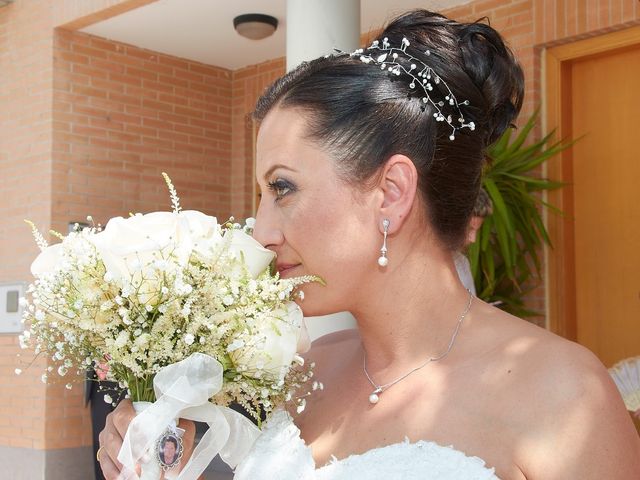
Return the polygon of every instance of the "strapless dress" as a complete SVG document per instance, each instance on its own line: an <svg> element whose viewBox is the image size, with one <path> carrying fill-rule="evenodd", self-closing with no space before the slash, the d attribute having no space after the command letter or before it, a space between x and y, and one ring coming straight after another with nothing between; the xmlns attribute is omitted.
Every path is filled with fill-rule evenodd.
<svg viewBox="0 0 640 480"><path fill-rule="evenodd" d="M483 460L477 457L469 456L451 447L444 446L428 441L411 442L407 439L403 442L372 449L364 453L350 456L342 460L334 459L317 469L310 449L301 438L299 430L288 413L283 411L278 411L273 414L247 456L236 468L234 480L376 480L499 480L493 468L488 468Z"/></svg>

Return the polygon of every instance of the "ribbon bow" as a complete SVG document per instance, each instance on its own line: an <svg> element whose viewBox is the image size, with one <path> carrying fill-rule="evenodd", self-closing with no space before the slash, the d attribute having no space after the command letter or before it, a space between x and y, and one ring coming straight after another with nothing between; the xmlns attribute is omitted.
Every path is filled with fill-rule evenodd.
<svg viewBox="0 0 640 480"><path fill-rule="evenodd" d="M194 450L191 458L181 471L175 480L194 480L202 473L217 454L229 465L233 468L242 460L261 431L249 420L231 409L210 403L209 399L221 389L223 382L223 366L216 360L207 354L195 353L186 359L161 369L154 378L154 389L157 400L139 413L130 424L117 459L124 465L118 480L159 480L162 467L149 454L155 447L158 439L175 419L180 418L207 423L209 428ZM143 464L140 478L134 471L137 463Z"/></svg>

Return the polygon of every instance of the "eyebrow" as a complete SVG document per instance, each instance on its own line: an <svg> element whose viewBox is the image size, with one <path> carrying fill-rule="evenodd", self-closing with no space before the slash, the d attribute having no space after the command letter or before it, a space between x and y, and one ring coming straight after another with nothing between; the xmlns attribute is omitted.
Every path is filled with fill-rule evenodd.
<svg viewBox="0 0 640 480"><path fill-rule="evenodd" d="M278 169L283 169L288 170L292 172L296 172L297 174L297 170L282 164L278 164L274 165L265 173L263 178L265 179L265 182L269 176L270 177L273 172Z"/></svg>

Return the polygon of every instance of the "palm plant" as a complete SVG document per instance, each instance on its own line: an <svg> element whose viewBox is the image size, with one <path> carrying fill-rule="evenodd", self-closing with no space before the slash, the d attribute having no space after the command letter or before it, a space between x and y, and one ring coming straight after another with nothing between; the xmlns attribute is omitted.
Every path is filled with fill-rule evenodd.
<svg viewBox="0 0 640 480"><path fill-rule="evenodd" d="M488 302L498 302L503 309L518 316L531 316L539 314L525 307L524 298L529 291L535 287L535 279L539 279L542 267L540 255L543 245L552 245L541 214L542 207L559 212L541 198L540 192L560 188L563 183L543 178L536 174L538 167L555 155L570 146L573 142L551 141L554 131L534 142L526 142L534 127L538 116L537 110L529 119L515 139L511 139L513 130L509 129L487 151L488 160L483 175L482 184L493 204L493 213L486 218L478 232L476 242L469 246L468 253L478 297Z"/></svg>

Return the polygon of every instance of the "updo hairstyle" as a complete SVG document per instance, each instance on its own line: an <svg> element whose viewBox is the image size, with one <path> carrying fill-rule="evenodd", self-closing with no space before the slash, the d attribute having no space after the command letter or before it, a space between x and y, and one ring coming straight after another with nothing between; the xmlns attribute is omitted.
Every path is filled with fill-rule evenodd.
<svg viewBox="0 0 640 480"><path fill-rule="evenodd" d="M419 187L428 219L444 246L453 250L462 247L470 217L479 191L485 149L510 126L519 112L523 98L523 71L499 34L484 23L458 23L441 15L424 10L414 10L394 19L380 36L394 46L401 46L404 37L410 42L406 52L432 68L460 102L468 99L468 104L460 107L466 121L474 121L476 128L457 130L454 140L450 140L451 128L447 123L434 121L434 106L422 102L406 75L395 76L375 65L363 63L358 56L334 55L303 63L270 86L257 103L254 118L261 122L273 107L302 109L308 124L307 136L335 159L338 173L344 180L365 189L393 154L404 154L414 162L419 176Z"/></svg>

